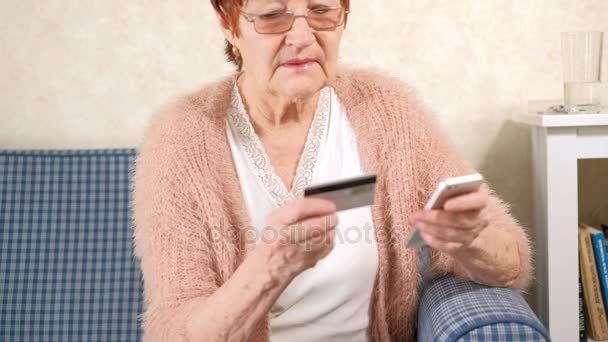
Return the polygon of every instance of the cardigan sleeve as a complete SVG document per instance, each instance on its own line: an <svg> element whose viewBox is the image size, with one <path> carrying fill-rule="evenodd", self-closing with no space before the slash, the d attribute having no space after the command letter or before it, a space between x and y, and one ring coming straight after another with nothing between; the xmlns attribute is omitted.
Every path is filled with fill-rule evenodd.
<svg viewBox="0 0 608 342"><path fill-rule="evenodd" d="M417 173L419 203L423 206L435 189L438 183L445 178L464 175L473 172L472 170L451 144L444 132L438 126L425 108L417 102L414 96L408 96L412 102L409 120L413 120L412 145L415 150L417 164L419 167ZM512 270L516 277L509 286L518 290L524 290L530 282L532 274L531 255L531 249L529 239L522 226L510 215L508 206L488 186L484 184L490 195L488 205L485 209L490 225L507 232L515 238L519 255L520 261L518 270ZM431 255L431 272L436 273L453 273L461 277L471 278L463 266L450 256L444 253L432 250Z"/></svg>
<svg viewBox="0 0 608 342"><path fill-rule="evenodd" d="M133 193L135 230L134 235L135 253L141 262L144 284L144 306L143 323L144 341L185 341L185 319L196 306L204 305L204 300L218 288L213 265L210 239L196 202L188 179L189 173L183 159L180 155L180 143L174 139L178 135L174 124L165 119L165 123L157 122L148 129L136 162Z"/></svg>

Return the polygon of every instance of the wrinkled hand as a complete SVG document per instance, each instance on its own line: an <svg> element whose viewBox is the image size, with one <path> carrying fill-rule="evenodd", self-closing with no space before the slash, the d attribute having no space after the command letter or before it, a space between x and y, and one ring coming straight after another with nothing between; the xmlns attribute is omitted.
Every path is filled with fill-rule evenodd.
<svg viewBox="0 0 608 342"><path fill-rule="evenodd" d="M475 192L455 197L447 201L444 206L443 210L421 210L413 214L408 223L415 229L419 231L420 235L427 245L436 250L447 253L452 255L456 255L466 249L476 240L479 235L488 225L488 221L484 210L487 206L489 197L488 191L483 188Z"/></svg>
<svg viewBox="0 0 608 342"><path fill-rule="evenodd" d="M318 261L322 259L332 251L335 243L335 231L338 221L335 204L327 200L316 198L299 198L287 204L272 211L266 218L266 226L263 232L263 238L258 247L268 250L268 259L267 263L271 270L272 277L290 279L309 268L314 267Z"/></svg>

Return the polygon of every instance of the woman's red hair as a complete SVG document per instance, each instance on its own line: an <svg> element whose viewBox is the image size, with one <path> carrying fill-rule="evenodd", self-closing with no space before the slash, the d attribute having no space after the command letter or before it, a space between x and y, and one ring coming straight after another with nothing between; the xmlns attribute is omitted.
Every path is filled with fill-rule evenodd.
<svg viewBox="0 0 608 342"><path fill-rule="evenodd" d="M240 33L238 25L240 13L242 7L244 3L244 0L211 0L211 4L222 20L222 25L233 32L238 37ZM242 69L242 60L233 53L231 44L226 40L225 53L228 60L236 65L239 71ZM350 7L350 0L341 0L341 5L348 11ZM345 19L345 25L346 23L346 17Z"/></svg>

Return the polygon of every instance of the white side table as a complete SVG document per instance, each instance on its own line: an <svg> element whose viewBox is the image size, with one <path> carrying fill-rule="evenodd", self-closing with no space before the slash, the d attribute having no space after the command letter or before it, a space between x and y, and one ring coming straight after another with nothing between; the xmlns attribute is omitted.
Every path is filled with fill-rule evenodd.
<svg viewBox="0 0 608 342"><path fill-rule="evenodd" d="M539 108L547 108L551 102L537 101L530 104L531 113L513 116L513 121L532 126L534 185L534 227L536 235L537 254L535 287L537 295L538 316L547 327L554 341L578 341L579 320L578 299L578 238L577 234L578 218L577 159L608 158L608 108L601 114L570 115L566 114L538 114L535 110Z"/></svg>

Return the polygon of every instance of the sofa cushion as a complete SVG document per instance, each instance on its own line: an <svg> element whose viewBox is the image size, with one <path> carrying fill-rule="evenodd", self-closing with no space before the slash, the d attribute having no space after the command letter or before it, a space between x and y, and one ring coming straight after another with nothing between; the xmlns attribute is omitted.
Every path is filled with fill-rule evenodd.
<svg viewBox="0 0 608 342"><path fill-rule="evenodd" d="M53 151L0 151L0 341L135 341L141 338L138 318L142 311L142 276L132 250L132 234L129 204L131 180L130 174L135 156L134 149L117 150Z"/></svg>

